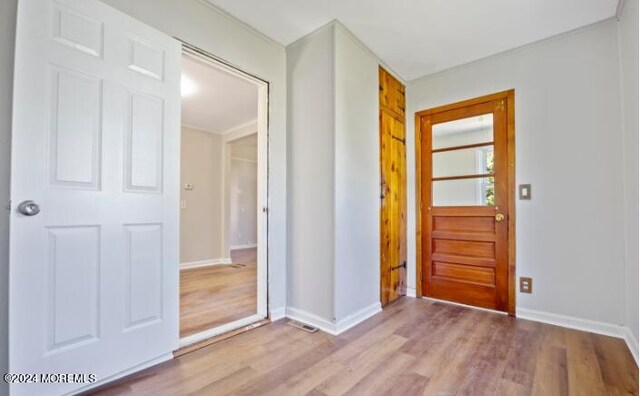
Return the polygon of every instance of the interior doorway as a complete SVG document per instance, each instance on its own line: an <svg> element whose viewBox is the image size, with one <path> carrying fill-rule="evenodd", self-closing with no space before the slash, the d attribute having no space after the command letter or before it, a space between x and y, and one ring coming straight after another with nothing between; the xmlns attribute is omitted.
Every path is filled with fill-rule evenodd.
<svg viewBox="0 0 640 396"><path fill-rule="evenodd" d="M417 254L417 295L435 298L515 314L515 154L514 91L512 90L423 111L416 113L416 150L418 215Z"/></svg>
<svg viewBox="0 0 640 396"><path fill-rule="evenodd" d="M267 133L267 83L218 61L194 48L184 47L181 88L182 93L180 201L180 347L186 346L247 325L265 319L267 315L266 205Z"/></svg>

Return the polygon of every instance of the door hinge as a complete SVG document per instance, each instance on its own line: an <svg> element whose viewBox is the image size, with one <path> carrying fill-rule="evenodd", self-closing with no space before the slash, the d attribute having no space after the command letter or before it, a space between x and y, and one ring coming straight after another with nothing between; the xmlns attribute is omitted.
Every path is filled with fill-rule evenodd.
<svg viewBox="0 0 640 396"><path fill-rule="evenodd" d="M403 144L406 145L405 139L403 138L399 138L393 135L391 135L392 138L399 141Z"/></svg>
<svg viewBox="0 0 640 396"><path fill-rule="evenodd" d="M391 270L396 270L400 268L403 268L403 266L406 270L407 264L406 259L403 263L397 266L391 268Z"/></svg>

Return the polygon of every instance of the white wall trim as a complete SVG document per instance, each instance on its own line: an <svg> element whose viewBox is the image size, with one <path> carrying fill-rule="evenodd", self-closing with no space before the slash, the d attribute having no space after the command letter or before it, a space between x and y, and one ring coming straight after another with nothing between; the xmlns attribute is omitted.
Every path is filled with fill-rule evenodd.
<svg viewBox="0 0 640 396"><path fill-rule="evenodd" d="M307 312L303 310L290 307L286 307L286 317L295 320L314 326L327 333L336 336L357 325L374 315L382 311L380 302L376 302L346 317L337 323L332 322L313 314Z"/></svg>
<svg viewBox="0 0 640 396"><path fill-rule="evenodd" d="M375 59L376 63L379 63L386 70L406 86L406 80L397 72L387 64L371 49L367 46L349 29L344 25L336 18L329 23L333 23L336 28L339 29L366 53L371 57Z"/></svg>
<svg viewBox="0 0 640 396"><path fill-rule="evenodd" d="M270 309L269 314L269 319L273 322L282 319L286 317L286 307L282 306L284 307L281 307Z"/></svg>
<svg viewBox="0 0 640 396"><path fill-rule="evenodd" d="M638 343L633 336L629 328L625 326L584 319L522 308L516 308L516 314L517 318L530 320L543 323L599 334L623 339L627 345L637 365L638 363Z"/></svg>
<svg viewBox="0 0 640 396"><path fill-rule="evenodd" d="M337 335L336 331L336 327L334 323L318 316L314 314L312 314L300 309L290 307L286 307L286 316L287 318L302 322L318 328L323 331L333 335Z"/></svg>
<svg viewBox="0 0 640 396"><path fill-rule="evenodd" d="M625 326L618 325L568 316L545 312L521 308L516 308L516 315L517 318L530 320L564 327L584 331L620 338L624 338Z"/></svg>
<svg viewBox="0 0 640 396"><path fill-rule="evenodd" d="M197 268L217 265L232 264L232 258L215 258L217 259L212 259L196 261L190 262L180 263L180 270L187 269Z"/></svg>
<svg viewBox="0 0 640 396"><path fill-rule="evenodd" d="M382 311L381 302L376 302L348 316L341 320L335 325L336 329L336 334L339 334L355 326L369 318L374 315Z"/></svg>
<svg viewBox="0 0 640 396"><path fill-rule="evenodd" d="M202 128L188 123L182 122L181 124L181 128L188 129L200 132L208 133L210 134L221 135L219 132Z"/></svg>
<svg viewBox="0 0 640 396"><path fill-rule="evenodd" d="M623 337L637 365L638 365L639 361L639 347L638 340L634 336L630 328L626 327L624 329L624 333Z"/></svg>
<svg viewBox="0 0 640 396"><path fill-rule="evenodd" d="M231 136L231 140L235 140L240 138L246 136L257 133L258 129L258 119L252 119L254 120L247 121L226 130L217 133L220 135L225 136L231 135L232 133L240 131L240 136Z"/></svg>
<svg viewBox="0 0 640 396"><path fill-rule="evenodd" d="M416 290L415 288L411 288L407 287L406 292L406 296L409 297L416 298L417 294L416 295Z"/></svg>
<svg viewBox="0 0 640 396"><path fill-rule="evenodd" d="M230 246L230 250L237 250L253 248L257 248L258 246L257 242L252 244L238 245L234 245Z"/></svg>
<svg viewBox="0 0 640 396"><path fill-rule="evenodd" d="M233 161L240 161L245 162L256 163L259 161L252 159L237 157L233 157L233 156L229 158Z"/></svg>
<svg viewBox="0 0 640 396"><path fill-rule="evenodd" d="M266 42L280 49L284 48L283 44L280 43L274 39L260 31L255 28L247 23L239 19L222 9L216 6L210 2L206 0L196 0L214 12L223 17L236 24L252 34L254 34L262 39Z"/></svg>

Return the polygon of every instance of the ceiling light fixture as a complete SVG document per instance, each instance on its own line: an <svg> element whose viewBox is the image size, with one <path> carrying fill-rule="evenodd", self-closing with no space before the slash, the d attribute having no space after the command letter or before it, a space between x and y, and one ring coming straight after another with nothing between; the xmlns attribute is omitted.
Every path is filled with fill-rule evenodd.
<svg viewBox="0 0 640 396"><path fill-rule="evenodd" d="M182 74L181 79L181 96L184 97L192 96L194 94L198 91L198 87L196 83L194 81L184 74Z"/></svg>

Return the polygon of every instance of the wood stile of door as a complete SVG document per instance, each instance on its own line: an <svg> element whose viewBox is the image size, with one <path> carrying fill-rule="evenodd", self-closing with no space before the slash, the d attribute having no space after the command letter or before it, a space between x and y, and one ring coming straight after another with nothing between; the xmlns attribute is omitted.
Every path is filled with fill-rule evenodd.
<svg viewBox="0 0 640 396"><path fill-rule="evenodd" d="M429 296L507 312L515 315L515 150L514 91L510 90L416 113L416 197L418 211L416 233L416 293L418 297ZM434 207L431 200L432 182L439 180L457 180L471 177L466 175L433 178L431 169L432 153L486 146L486 142L442 149L432 149L432 125L492 112L494 119L494 134L495 206ZM505 215L506 221L497 223L495 216L498 212Z"/></svg>
<svg viewBox="0 0 640 396"><path fill-rule="evenodd" d="M381 216L380 220L381 234L381 303L384 305L406 294L406 262L407 258L406 239L406 160L405 137L405 97L404 86L396 79L381 67L379 71L380 81L380 152L381 174Z"/></svg>

